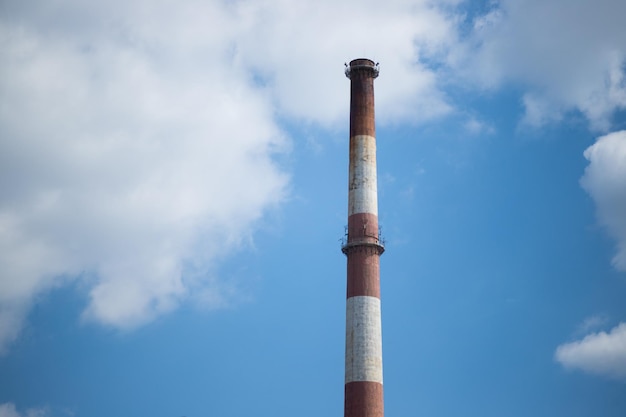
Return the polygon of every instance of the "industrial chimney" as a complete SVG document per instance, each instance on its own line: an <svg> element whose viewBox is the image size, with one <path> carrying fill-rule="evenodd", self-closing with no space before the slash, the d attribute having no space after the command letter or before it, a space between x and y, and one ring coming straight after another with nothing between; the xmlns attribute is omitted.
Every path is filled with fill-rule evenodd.
<svg viewBox="0 0 626 417"><path fill-rule="evenodd" d="M379 258L384 251L379 232L378 218L374 97L373 83L379 72L378 65L368 59L355 59L346 67L345 74L351 81L350 122L348 218L347 234L341 250L347 257L346 345L345 360L345 390L344 417L383 417L383 381Z"/></svg>

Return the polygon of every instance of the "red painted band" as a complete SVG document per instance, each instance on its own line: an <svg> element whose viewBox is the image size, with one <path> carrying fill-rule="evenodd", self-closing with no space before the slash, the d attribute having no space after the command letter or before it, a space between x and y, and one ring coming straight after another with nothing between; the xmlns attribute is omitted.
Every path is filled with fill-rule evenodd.
<svg viewBox="0 0 626 417"><path fill-rule="evenodd" d="M361 135L366 135L375 136L374 88L373 83L374 79L370 71L362 70L354 70L351 75L351 91L350 114L350 136Z"/></svg>
<svg viewBox="0 0 626 417"><path fill-rule="evenodd" d="M348 243L355 240L365 240L374 243L378 242L379 231L378 224L378 219L377 215L370 213L358 213L348 216Z"/></svg>
<svg viewBox="0 0 626 417"><path fill-rule="evenodd" d="M380 298L380 255L375 247L367 246L358 247L358 245L347 254L347 297L358 296L370 296ZM377 216L369 213L360 213L349 216L348 221L348 244L360 242L374 243L378 243L378 220Z"/></svg>
<svg viewBox="0 0 626 417"><path fill-rule="evenodd" d="M351 382L345 385L344 417L384 417L383 400L383 387L381 383L374 382L357 381L359 382Z"/></svg>
<svg viewBox="0 0 626 417"><path fill-rule="evenodd" d="M358 296L368 296L380 298L380 265L379 261L380 257L378 253L374 248L368 247L364 247L360 250L354 250L349 253L347 258L347 298Z"/></svg>

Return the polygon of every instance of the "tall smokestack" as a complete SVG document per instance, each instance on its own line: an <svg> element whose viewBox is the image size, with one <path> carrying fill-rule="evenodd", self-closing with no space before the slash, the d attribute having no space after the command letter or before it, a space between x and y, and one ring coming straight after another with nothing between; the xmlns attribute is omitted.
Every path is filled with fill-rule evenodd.
<svg viewBox="0 0 626 417"><path fill-rule="evenodd" d="M376 152L373 81L379 74L378 65L368 59L354 59L346 69L345 74L351 81L348 226L347 236L341 251L347 256L346 348L345 365L345 394L344 417L383 417L383 386L379 259L384 250L379 234L377 198Z"/></svg>

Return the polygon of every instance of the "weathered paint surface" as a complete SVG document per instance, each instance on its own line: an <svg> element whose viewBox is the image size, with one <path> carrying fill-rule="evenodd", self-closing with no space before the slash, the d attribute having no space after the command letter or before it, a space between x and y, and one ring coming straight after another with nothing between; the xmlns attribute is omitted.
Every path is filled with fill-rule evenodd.
<svg viewBox="0 0 626 417"><path fill-rule="evenodd" d="M369 66L373 69L374 65L373 61L363 59L350 62L351 67L356 68L350 72L351 86L350 111L350 138L359 135L364 135L375 136L375 123L374 92L373 81L376 76L372 70L362 69L355 69Z"/></svg>
<svg viewBox="0 0 626 417"><path fill-rule="evenodd" d="M350 242L367 242L376 243L378 240L378 219L377 215L370 213L356 213L348 217L348 235Z"/></svg>
<svg viewBox="0 0 626 417"><path fill-rule="evenodd" d="M383 406L383 385L379 383L375 382L358 381L349 383L345 385L345 392L344 417L383 417L384 413Z"/></svg>
<svg viewBox="0 0 626 417"><path fill-rule="evenodd" d="M366 247L358 247L352 250L348 257L347 266L347 297L366 296L380 298L380 279L379 274L380 266L380 258L378 252L375 248L364 246Z"/></svg>
<svg viewBox="0 0 626 417"><path fill-rule="evenodd" d="M345 379L346 383L357 381L383 382L382 363L382 348L380 298L368 296L355 296L347 299L346 324L346 350Z"/></svg>
<svg viewBox="0 0 626 417"><path fill-rule="evenodd" d="M346 350L345 363L345 388L344 417L383 417L383 383L380 284L380 270L379 259L384 249L379 242L378 219L376 149L373 81L378 75L378 69L372 60L358 59L351 62L346 72L351 81L350 118L350 152L348 218L348 239L342 249L347 258Z"/></svg>
<svg viewBox="0 0 626 417"><path fill-rule="evenodd" d="M351 138L350 143L349 195L349 215L360 213L367 213L378 214L377 199L376 147L376 142L374 136L364 135L358 135Z"/></svg>

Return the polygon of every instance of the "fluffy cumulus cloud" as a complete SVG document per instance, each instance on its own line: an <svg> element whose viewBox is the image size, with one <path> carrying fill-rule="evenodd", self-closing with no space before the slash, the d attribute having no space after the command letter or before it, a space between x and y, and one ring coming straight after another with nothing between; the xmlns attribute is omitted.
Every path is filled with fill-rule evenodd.
<svg viewBox="0 0 626 417"><path fill-rule="evenodd" d="M588 335L581 340L563 344L556 349L555 355L555 359L567 368L574 369L579 369L586 372L610 377L618 379L626 379L626 323L621 323L607 333L602 331L597 333L593 333Z"/></svg>
<svg viewBox="0 0 626 417"><path fill-rule="evenodd" d="M275 153L285 151L287 142L273 119L272 105L264 92L254 87L242 69L232 62L232 35L229 31L231 15L218 3L202 2L191 4L138 2L101 5L60 1L35 4L12 3L0 25L2 102L0 118L0 348L16 337L35 295L79 277L90 284L89 301L83 317L117 327L132 328L172 309L194 292L219 291L219 282L206 276L214 260L249 237L255 221L284 198L287 178L273 159ZM217 294L207 298L219 302Z"/></svg>
<svg viewBox="0 0 626 417"><path fill-rule="evenodd" d="M452 109L439 87L436 73L423 63L426 57L431 57L448 50L456 38L455 16L453 7L461 0L449 0L434 2L430 0L392 0L384 2L369 0L323 0L312 2L297 2L286 0L236 1L233 6L242 35L237 42L234 52L237 61L252 69L259 82L269 87L282 114L328 126L345 119L348 99L346 79L338 75L344 62L361 56L374 59L381 63L381 75L376 86L378 118L381 122L419 122L449 113Z"/></svg>
<svg viewBox="0 0 626 417"><path fill-rule="evenodd" d="M452 109L438 86L437 76L420 59L446 51L456 37L451 9L459 1L451 0L435 4L428 0L294 2L285 0L185 1L176 2L137 0L92 3L75 0L5 1L0 19L0 213L0 352L16 338L34 300L49 289L80 280L89 291L83 318L119 328L133 328L171 310L195 295L216 307L224 303L220 279L208 273L219 258L249 239L264 213L284 201L289 177L275 160L276 152L288 152L290 143L276 120L284 117L330 127L347 116L347 82L341 73L344 61L363 55L380 60L383 74L376 85L382 121L417 122L445 114Z"/></svg>
<svg viewBox="0 0 626 417"><path fill-rule="evenodd" d="M619 131L598 138L595 144L588 148L584 153L589 163L581 180L581 185L591 196L596 204L598 221L605 227L608 232L617 242L617 252L612 261L615 268L621 271L626 271L626 211L626 189L624 180L626 176L626 131Z"/></svg>
<svg viewBox="0 0 626 417"><path fill-rule="evenodd" d="M538 126L561 119L565 113L574 110L582 112L588 119L594 129L605 130L610 128L612 116L615 110L626 108L626 79L624 73L626 61L626 31L623 18L626 13L626 3L619 0L577 1L564 0L501 0L488 2L488 10L472 20L469 36L448 57L450 64L468 78L487 88L495 88L507 83L516 83L523 91L522 104L525 108L524 122L533 126Z"/></svg>

